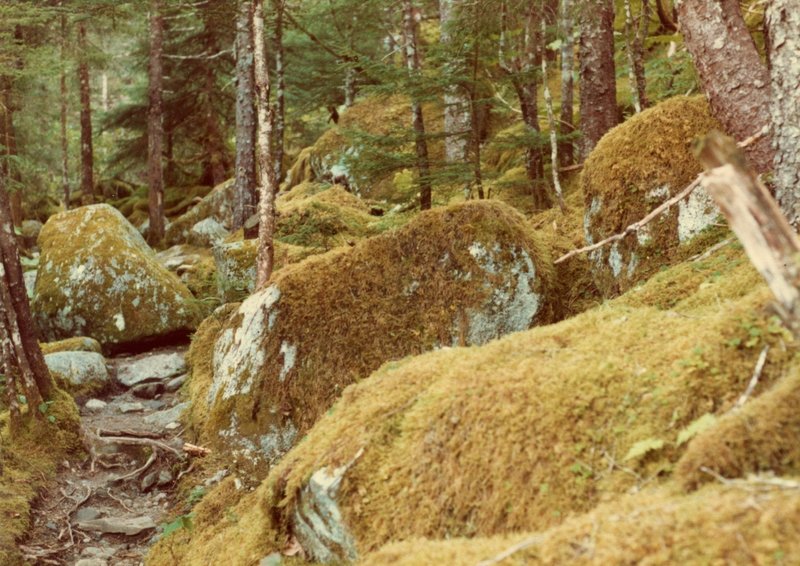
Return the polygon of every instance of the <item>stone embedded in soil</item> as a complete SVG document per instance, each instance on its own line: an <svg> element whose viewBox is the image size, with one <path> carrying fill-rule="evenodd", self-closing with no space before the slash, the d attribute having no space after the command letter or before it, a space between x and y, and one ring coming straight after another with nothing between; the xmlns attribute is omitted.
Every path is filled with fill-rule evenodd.
<svg viewBox="0 0 800 566"><path fill-rule="evenodd" d="M143 419L145 423L161 428L165 428L170 424L178 421L181 415L188 407L188 403L180 403L171 408L156 412L146 416Z"/></svg>
<svg viewBox="0 0 800 566"><path fill-rule="evenodd" d="M183 375L176 377L167 382L165 386L165 390L170 393L176 392L182 387L186 380L187 375Z"/></svg>
<svg viewBox="0 0 800 566"><path fill-rule="evenodd" d="M100 518L101 514L99 510L93 507L86 507L78 509L75 513L74 519L79 522L85 521L89 521Z"/></svg>
<svg viewBox="0 0 800 566"><path fill-rule="evenodd" d="M100 354L93 352L72 351L74 352L58 352L46 355L45 360L49 370L63 377L71 388L84 391L89 390L96 391L106 386L109 380L109 376L106 366L104 357Z"/></svg>
<svg viewBox="0 0 800 566"><path fill-rule="evenodd" d="M120 403L119 408L120 412L124 414L144 411L145 407L142 403L137 402L135 403Z"/></svg>
<svg viewBox="0 0 800 566"><path fill-rule="evenodd" d="M89 399L84 406L87 411L94 412L101 411L107 406L106 402L99 399Z"/></svg>
<svg viewBox="0 0 800 566"><path fill-rule="evenodd" d="M141 492L146 492L153 488L156 484L158 479L158 472L149 472L142 480L140 486Z"/></svg>
<svg viewBox="0 0 800 566"><path fill-rule="evenodd" d="M152 383L145 383L135 386L131 391L134 396L143 399L152 399L164 392L164 384L160 382L156 382Z"/></svg>
<svg viewBox="0 0 800 566"><path fill-rule="evenodd" d="M139 534L157 528L154 522L149 516L140 516L142 517L124 518L118 518L112 517L78 522L77 526L80 530L98 532L106 534L121 534L131 536Z"/></svg>
<svg viewBox="0 0 800 566"><path fill-rule="evenodd" d="M121 363L118 368L117 380L129 388L145 382L165 380L186 372L186 365L183 355L177 352L170 352L146 356L138 359Z"/></svg>
<svg viewBox="0 0 800 566"><path fill-rule="evenodd" d="M84 558L79 560L75 564L75 566L107 566L108 564L106 560L99 558Z"/></svg>
<svg viewBox="0 0 800 566"><path fill-rule="evenodd" d="M161 487L168 485L172 483L174 479L172 474L167 470L163 470L158 473L157 484L160 488Z"/></svg>

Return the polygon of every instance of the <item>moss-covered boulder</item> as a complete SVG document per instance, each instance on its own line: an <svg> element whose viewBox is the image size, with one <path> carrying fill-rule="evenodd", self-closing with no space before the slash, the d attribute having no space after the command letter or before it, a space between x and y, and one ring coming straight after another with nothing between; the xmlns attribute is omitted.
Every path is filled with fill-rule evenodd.
<svg viewBox="0 0 800 566"><path fill-rule="evenodd" d="M645 217L651 210L681 191L694 180L701 170L701 166L690 150L693 140L720 126L711 115L707 101L701 96L672 98L632 117L606 134L587 159L580 179L585 200L585 235L587 243L591 244L623 231L628 225ZM605 296L613 296L644 280L663 266L675 263L681 256L681 247L713 225L719 212L702 188L698 188L688 197L637 232L615 243L591 252L595 281Z"/></svg>
<svg viewBox="0 0 800 566"><path fill-rule="evenodd" d="M156 254L157 258L167 269L176 274L198 300L202 301L205 315L210 314L210 310L216 305L217 285L216 269L211 249L183 244L171 247Z"/></svg>
<svg viewBox="0 0 800 566"><path fill-rule="evenodd" d="M171 246L190 242L192 229L200 222L210 218L226 229L232 225L233 214L232 207L234 200L234 179L231 179L217 186L184 213L173 220L166 229L165 236L166 245ZM192 197L192 204L198 197Z"/></svg>
<svg viewBox="0 0 800 566"><path fill-rule="evenodd" d="M113 348L185 332L194 328L197 315L196 305L190 292L174 275L161 265L136 229L115 209L107 205L93 205L62 213L51 218L42 230L38 243L42 250L32 308L42 338L49 341L78 336L88 336L97 340L105 347Z"/></svg>
<svg viewBox="0 0 800 566"><path fill-rule="evenodd" d="M102 353L102 347L98 341L92 338L83 336L80 336L52 342L40 344L43 354L48 354L60 352L72 352L76 351Z"/></svg>
<svg viewBox="0 0 800 566"><path fill-rule="evenodd" d="M50 372L60 379L59 383L73 396L90 396L98 393L110 385L110 377L106 366L105 359L100 353L88 351L62 351L45 355L44 358Z"/></svg>
<svg viewBox="0 0 800 566"><path fill-rule="evenodd" d="M551 259L530 230L522 216L501 203L478 202L426 212L401 230L365 240L351 248L338 249L277 271L269 287L249 297L225 322L215 335L204 334L207 343L196 352L213 358L213 373L192 372L194 423L206 442L219 444L245 458L274 460L324 413L347 385L365 377L384 362L439 347L480 344L507 333L553 319L553 275Z"/></svg>

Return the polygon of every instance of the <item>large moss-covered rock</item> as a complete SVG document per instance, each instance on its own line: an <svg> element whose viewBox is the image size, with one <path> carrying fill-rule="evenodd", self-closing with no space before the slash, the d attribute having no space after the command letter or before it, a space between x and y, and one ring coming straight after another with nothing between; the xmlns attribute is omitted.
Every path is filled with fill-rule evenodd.
<svg viewBox="0 0 800 566"><path fill-rule="evenodd" d="M136 229L127 222L117 210L107 205L93 205L62 213L51 218L42 231L39 241L42 252L32 307L42 337L48 341L77 336L89 336L110 348L189 331L195 326L197 310L191 293L177 278L161 265Z"/></svg>
<svg viewBox="0 0 800 566"><path fill-rule="evenodd" d="M165 238L166 245L170 246L188 243L192 240L192 229L200 222L207 219L212 219L222 227L228 228L232 225L233 215L232 207L234 200L234 179L229 179L212 190L184 213L173 220L166 229Z"/></svg>
<svg viewBox="0 0 800 566"><path fill-rule="evenodd" d="M581 182L585 200L585 235L587 243L591 244L623 231L628 225L645 217L651 210L681 191L694 180L701 170L701 166L690 150L693 140L720 126L712 116L704 96L672 98L632 117L606 134L587 159L582 173ZM595 280L604 296L613 296L642 281L663 266L676 262L681 256L681 247L713 225L718 215L716 207L702 188L698 188L691 195L635 233L615 243L590 252Z"/></svg>
<svg viewBox="0 0 800 566"><path fill-rule="evenodd" d="M494 338L553 319L553 275L551 259L518 213L501 203L478 202L424 213L404 228L288 266L276 273L270 286L248 298L198 352L213 357L212 374L192 373L195 423L207 443L216 443L252 460L273 460L287 449L334 402L345 386L366 376L383 362L444 346L482 344Z"/></svg>

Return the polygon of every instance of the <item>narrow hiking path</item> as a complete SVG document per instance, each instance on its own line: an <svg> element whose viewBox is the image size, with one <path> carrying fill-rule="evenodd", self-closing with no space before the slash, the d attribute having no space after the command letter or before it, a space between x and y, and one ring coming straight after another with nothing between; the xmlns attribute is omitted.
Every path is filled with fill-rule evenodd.
<svg viewBox="0 0 800 566"><path fill-rule="evenodd" d="M144 563L144 557L167 518L171 492L178 479L191 465L178 419L185 405L179 402L178 391L185 378L185 347L170 347L135 355L108 359L113 384L107 394L80 404L87 454L86 459L63 462L55 480L39 498L33 510L30 535L21 548L32 564L95 566L137 566Z"/></svg>

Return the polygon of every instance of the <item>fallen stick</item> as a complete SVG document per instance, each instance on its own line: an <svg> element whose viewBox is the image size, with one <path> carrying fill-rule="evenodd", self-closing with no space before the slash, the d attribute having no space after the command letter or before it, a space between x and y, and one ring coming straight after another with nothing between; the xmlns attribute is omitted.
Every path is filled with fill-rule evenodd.
<svg viewBox="0 0 800 566"><path fill-rule="evenodd" d="M122 429L124 430L113 430L97 429L97 436L104 437L128 437L143 438L156 439L163 438L165 434L152 431L145 431Z"/></svg>
<svg viewBox="0 0 800 566"><path fill-rule="evenodd" d="M746 403L759 381L764 367L769 349L769 346L765 346L762 350L759 357L751 379L745 391L737 401L732 410L735 411L739 410Z"/></svg>
<svg viewBox="0 0 800 566"><path fill-rule="evenodd" d="M188 443L184 443L183 447L183 451L189 455L203 457L211 454L211 450L207 448Z"/></svg>
<svg viewBox="0 0 800 566"><path fill-rule="evenodd" d="M172 453L177 456L181 456L182 452L179 450L162 442L152 439L146 438L119 436L105 436L101 437L97 436L98 440L108 443L115 443L133 445L141 445L159 448Z"/></svg>
<svg viewBox="0 0 800 566"><path fill-rule="evenodd" d="M702 173L685 188L681 192L667 200L640 220L631 224L622 231L592 245L573 250L555 260L554 264L559 264L568 259L577 255L590 252L600 248L612 242L620 240L629 235L637 232L647 224L668 209L690 195L697 187L701 185ZM759 140L768 133L768 128L765 127L756 134L739 143L738 148L745 148Z"/></svg>

